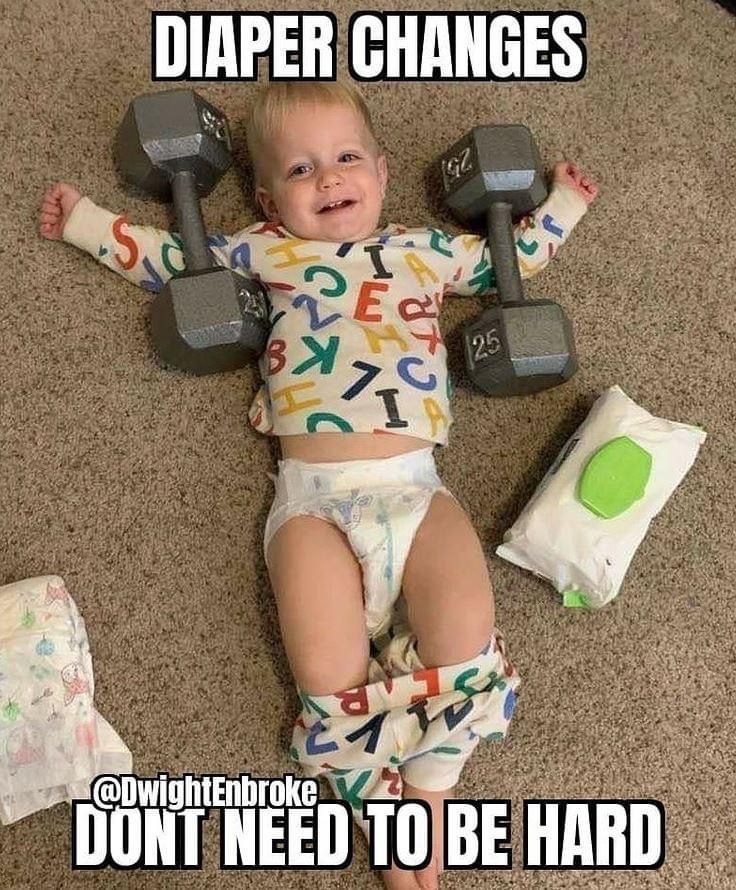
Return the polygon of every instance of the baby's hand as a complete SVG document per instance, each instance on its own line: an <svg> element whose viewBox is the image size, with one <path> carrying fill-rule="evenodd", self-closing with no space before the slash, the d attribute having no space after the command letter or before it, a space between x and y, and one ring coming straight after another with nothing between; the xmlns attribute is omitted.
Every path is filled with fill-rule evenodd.
<svg viewBox="0 0 736 890"><path fill-rule="evenodd" d="M57 182L47 190L42 200L39 216L39 231L42 236L51 240L60 240L67 220L73 208L81 197L80 193L71 185L61 182Z"/></svg>
<svg viewBox="0 0 736 890"><path fill-rule="evenodd" d="M598 194L598 187L587 178L577 165L567 161L563 161L556 164L553 169L552 179L555 184L564 184L578 192L588 205L594 201Z"/></svg>

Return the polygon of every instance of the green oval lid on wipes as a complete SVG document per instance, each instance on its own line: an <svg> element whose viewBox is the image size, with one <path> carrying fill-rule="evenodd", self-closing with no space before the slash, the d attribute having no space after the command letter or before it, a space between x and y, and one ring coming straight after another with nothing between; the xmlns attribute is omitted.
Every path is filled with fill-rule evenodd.
<svg viewBox="0 0 736 890"><path fill-rule="evenodd" d="M652 458L650 453L628 437L622 436L608 441L591 456L580 476L577 496L581 503L594 514L607 519L616 517L624 512L643 496L651 474Z"/></svg>

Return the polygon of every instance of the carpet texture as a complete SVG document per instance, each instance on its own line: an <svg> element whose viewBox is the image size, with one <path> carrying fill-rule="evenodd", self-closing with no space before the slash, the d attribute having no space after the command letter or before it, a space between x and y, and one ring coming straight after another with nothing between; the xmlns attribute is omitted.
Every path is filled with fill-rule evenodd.
<svg viewBox="0 0 736 890"><path fill-rule="evenodd" d="M363 86L391 168L385 220L457 226L439 209L436 177L427 174L437 155L474 124L521 121L535 132L545 163L574 158L601 187L600 198L547 270L527 285L530 296L560 298L574 321L581 371L563 387L525 399L493 400L469 389L460 367L458 328L481 310L479 300L448 300L442 321L458 386L451 446L437 454L440 471L469 513L489 554L499 620L524 683L508 744L482 744L463 775L460 796L512 800L513 871L447 873L447 888L736 888L734 576L735 278L733 169L736 152L736 18L710 0L579 1L574 7L587 16L588 73L577 84L373 83ZM36 211L46 184L63 178L104 206L159 227L172 224L168 206L130 196L114 172L111 137L131 97L150 88L150 10L259 11L263 3L40 0L0 3L2 192L4 295L0 304L0 584L48 572L63 575L89 627L99 707L130 747L139 776L159 771L277 776L291 768L285 750L296 704L261 553L261 533L272 490L273 443L248 429L246 411L257 383L253 370L200 379L160 370L152 359L147 330L147 296L68 245L50 243L37 236ZM652 526L631 566L621 596L599 613L565 611L551 587L491 555L557 452L603 389L615 383L654 414L704 426L710 435L693 469ZM69 808L62 804L0 831L0 887L25 888L230 887L379 887L360 841L351 867L344 872L219 872L217 814L204 831L203 872L71 872ZM659 871L532 872L521 869L521 806L529 798L656 798L667 810L667 860ZM209 228L232 232L255 220L242 120L256 86L248 83L209 83L197 87L233 121L238 163L203 206ZM402 10L401 3L359 4L338 0L340 64L345 71L347 20L358 9ZM272 2L268 11L309 11L316 3ZM521 2L521 10L566 9L567 3ZM410 9L447 11L447 4L421 2ZM474 2L456 2L451 11L478 10Z"/></svg>

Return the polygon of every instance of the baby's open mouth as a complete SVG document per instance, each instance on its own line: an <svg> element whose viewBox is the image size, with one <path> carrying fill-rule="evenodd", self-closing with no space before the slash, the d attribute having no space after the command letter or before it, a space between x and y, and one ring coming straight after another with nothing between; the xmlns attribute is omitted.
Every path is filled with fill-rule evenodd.
<svg viewBox="0 0 736 890"><path fill-rule="evenodd" d="M356 202L348 198L347 200L332 202L326 205L320 209L320 213L330 212L336 210L343 209L352 205Z"/></svg>

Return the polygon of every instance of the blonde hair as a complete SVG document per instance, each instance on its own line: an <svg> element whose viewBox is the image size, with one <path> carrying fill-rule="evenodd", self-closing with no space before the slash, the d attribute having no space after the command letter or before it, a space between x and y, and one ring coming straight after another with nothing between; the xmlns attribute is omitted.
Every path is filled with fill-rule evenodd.
<svg viewBox="0 0 736 890"><path fill-rule="evenodd" d="M265 161L268 156L268 148L276 134L283 128L287 115L291 110L317 104L326 105L343 105L352 109L361 119L372 142L375 152L379 150L368 107L359 91L351 82L339 80L335 81L301 81L271 82L259 91L248 115L246 136L249 154L253 166L255 187L263 184Z"/></svg>

